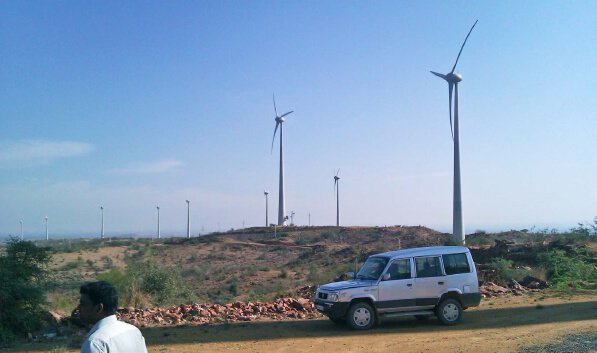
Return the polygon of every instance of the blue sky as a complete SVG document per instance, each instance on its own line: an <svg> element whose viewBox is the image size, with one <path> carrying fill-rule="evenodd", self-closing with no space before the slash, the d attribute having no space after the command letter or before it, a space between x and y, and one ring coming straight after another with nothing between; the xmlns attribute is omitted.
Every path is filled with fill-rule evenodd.
<svg viewBox="0 0 597 353"><path fill-rule="evenodd" d="M465 78L459 86L464 220L466 231L540 227L569 227L597 216L597 88L597 3L589 1L544 2L396 1L159 1L9 1L0 2L0 236L19 233L19 220L23 220L26 236L33 238L44 235L44 215L49 217L50 236L99 234L101 205L105 207L106 235L156 233L156 205L160 206L163 235L186 233L186 199L191 200L192 233L264 224L264 187L270 191L270 221L277 218L278 153L269 154L275 124L271 93L275 92L279 111L295 110L284 125L287 214L294 210L296 223L322 225L335 224L333 170L340 167L341 216L343 225L423 225L450 232L452 216L452 145L448 116L447 85L428 71L448 72L472 23L479 19L456 68Z"/></svg>

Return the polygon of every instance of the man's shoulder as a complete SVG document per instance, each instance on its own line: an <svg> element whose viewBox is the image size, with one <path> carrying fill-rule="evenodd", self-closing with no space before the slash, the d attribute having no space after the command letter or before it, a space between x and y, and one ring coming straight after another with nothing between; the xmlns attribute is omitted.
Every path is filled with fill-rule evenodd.
<svg viewBox="0 0 597 353"><path fill-rule="evenodd" d="M104 340L114 336L125 332L134 331L139 331L139 329L133 325L127 323L122 321L115 320L106 325L101 326L95 332L90 335L89 339L92 340L94 339L99 340Z"/></svg>

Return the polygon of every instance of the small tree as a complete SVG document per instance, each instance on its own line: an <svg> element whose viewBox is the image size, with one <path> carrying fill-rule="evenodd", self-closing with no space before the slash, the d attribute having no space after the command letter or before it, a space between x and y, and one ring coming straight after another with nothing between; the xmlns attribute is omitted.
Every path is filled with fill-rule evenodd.
<svg viewBox="0 0 597 353"><path fill-rule="evenodd" d="M49 248L43 247L37 247L34 243L16 238L10 238L7 245L5 254L0 256L0 341L10 341L16 336L24 336L42 326L43 305L45 304L45 290L48 280L48 273L47 268L51 258Z"/></svg>

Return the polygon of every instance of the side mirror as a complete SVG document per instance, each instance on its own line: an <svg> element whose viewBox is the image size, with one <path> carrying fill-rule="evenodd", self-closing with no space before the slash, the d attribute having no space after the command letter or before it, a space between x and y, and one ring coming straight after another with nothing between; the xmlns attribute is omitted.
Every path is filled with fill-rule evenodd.
<svg viewBox="0 0 597 353"><path fill-rule="evenodd" d="M355 273L351 271L352 272L347 272L343 275L348 279L355 279Z"/></svg>
<svg viewBox="0 0 597 353"><path fill-rule="evenodd" d="M385 281L389 280L391 276L390 277L390 273L384 273L382 277L382 280Z"/></svg>

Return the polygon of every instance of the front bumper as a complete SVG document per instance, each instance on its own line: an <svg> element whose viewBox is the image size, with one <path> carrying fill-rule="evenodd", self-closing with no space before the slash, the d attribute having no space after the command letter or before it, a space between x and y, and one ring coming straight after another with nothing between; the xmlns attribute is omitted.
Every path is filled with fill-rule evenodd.
<svg viewBox="0 0 597 353"><path fill-rule="evenodd" d="M350 305L350 302L331 302L315 299L314 302L316 309L323 314L329 317L337 319L343 318L346 314Z"/></svg>

